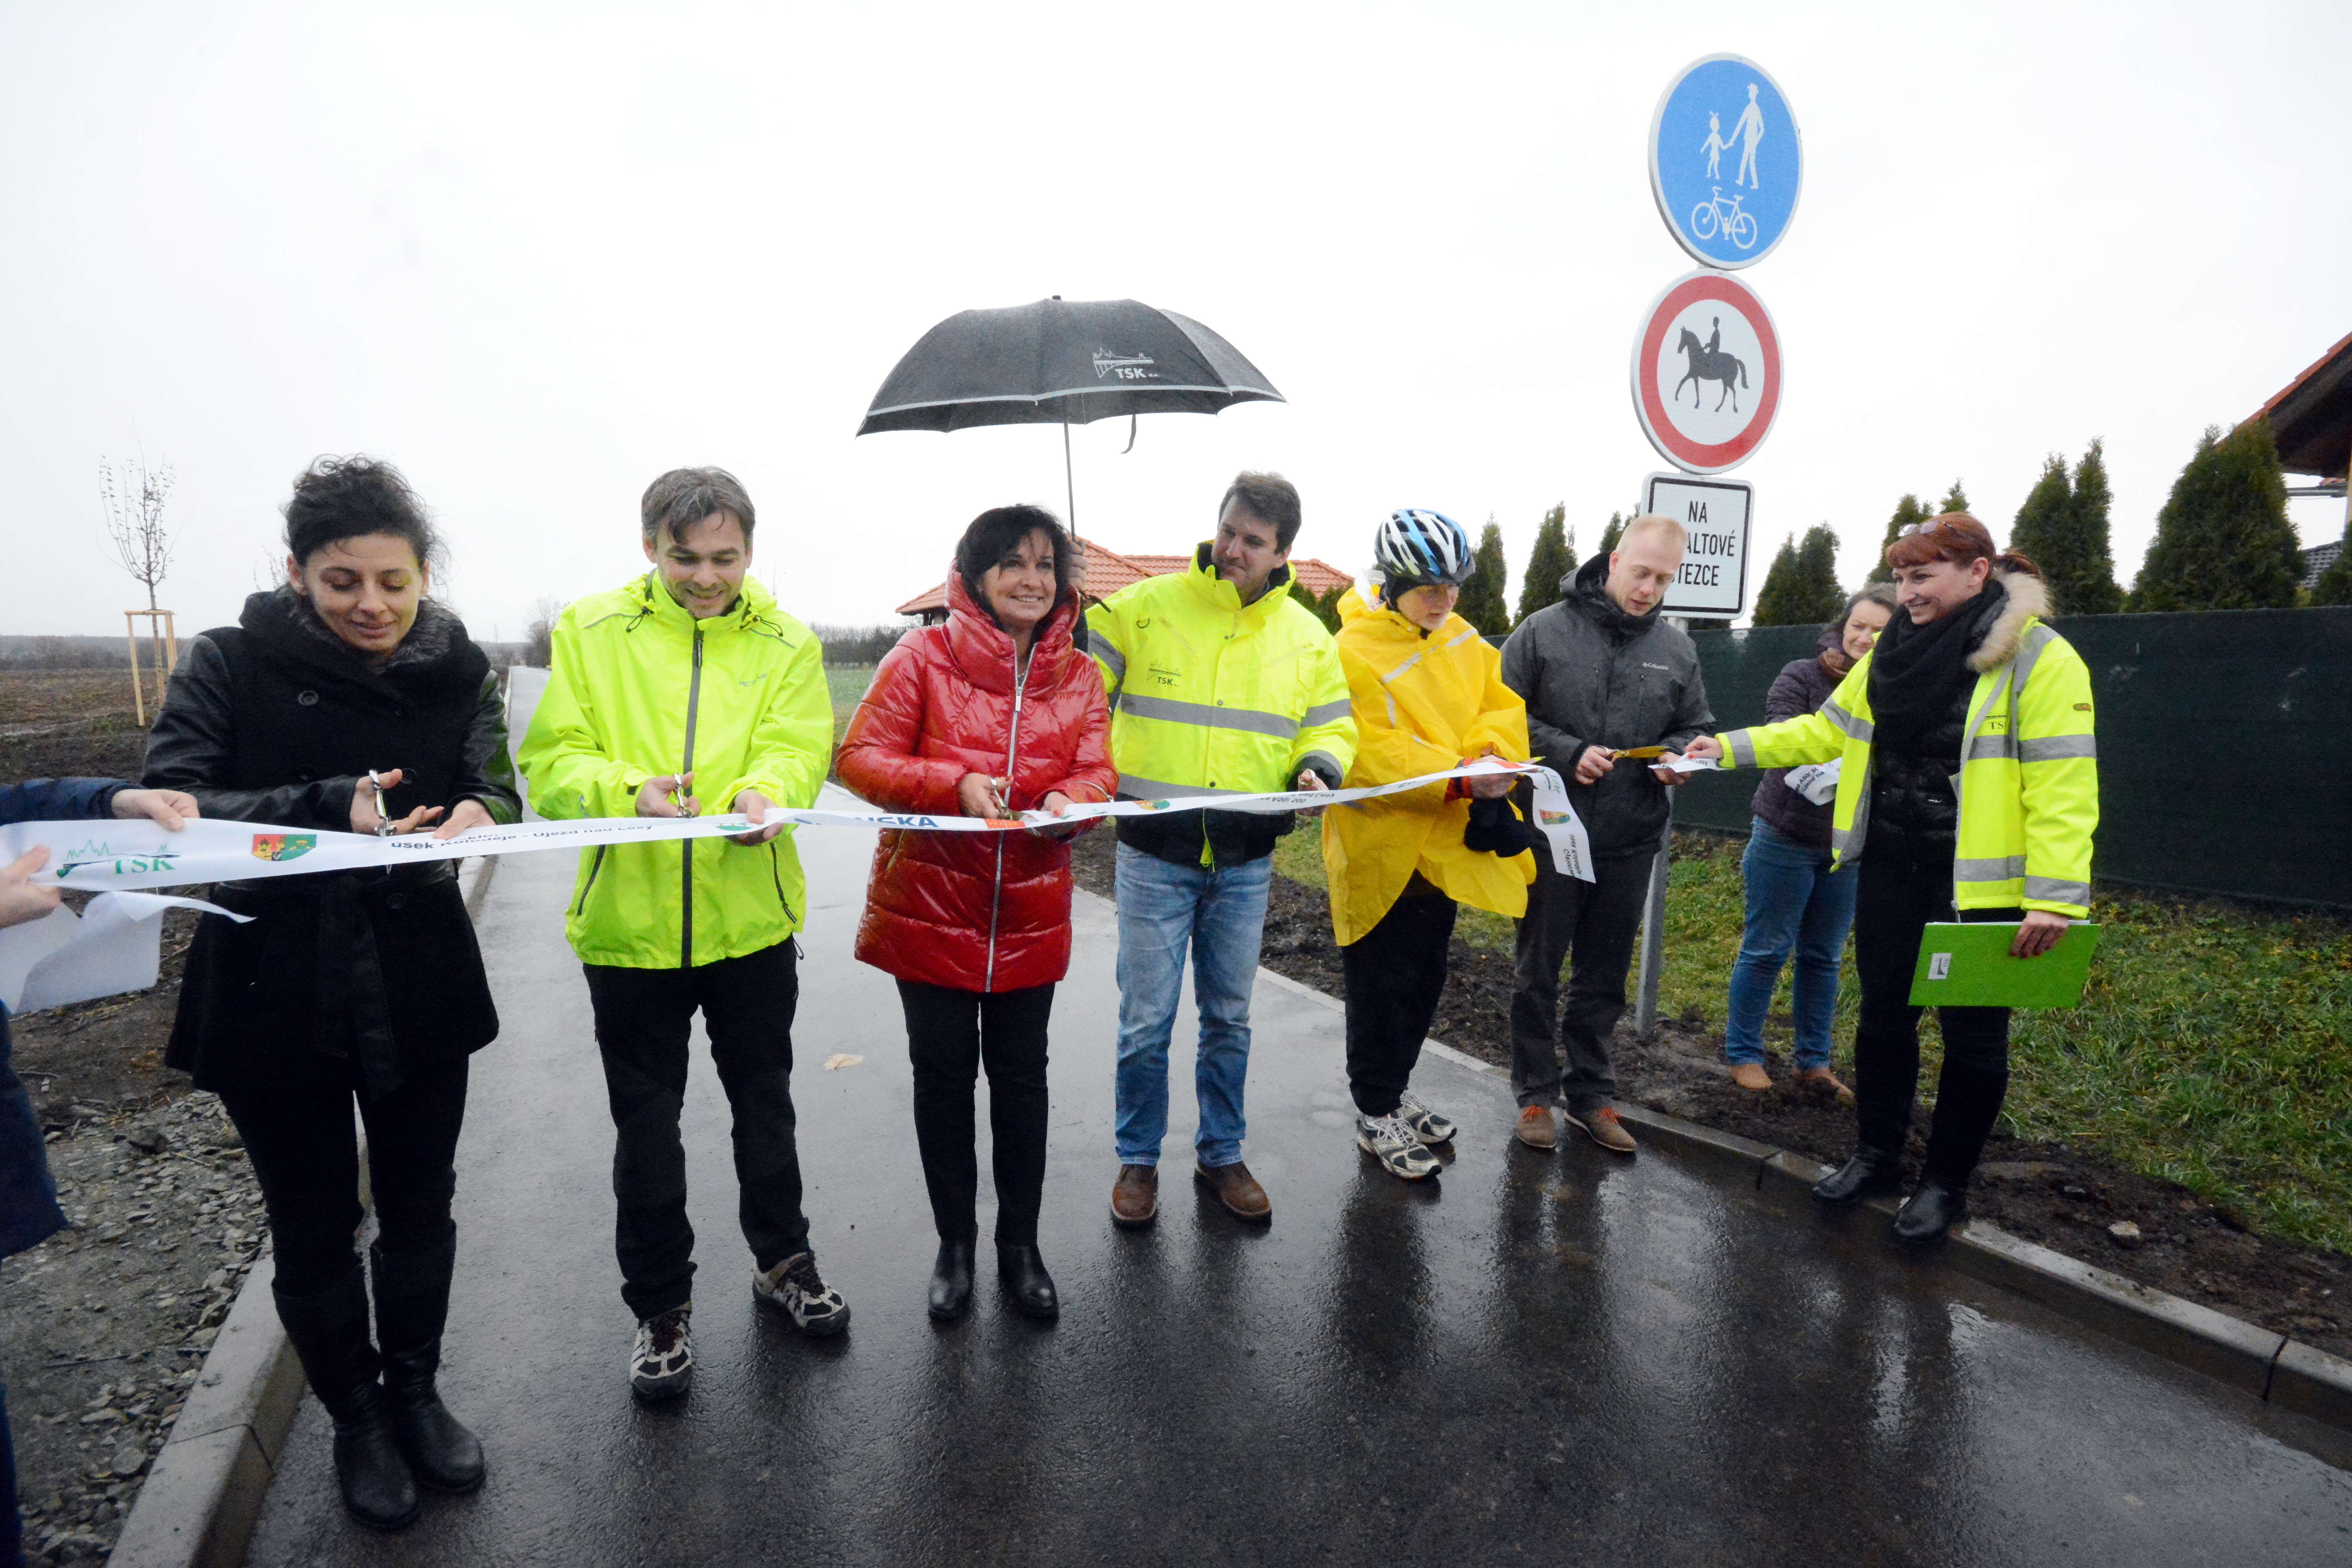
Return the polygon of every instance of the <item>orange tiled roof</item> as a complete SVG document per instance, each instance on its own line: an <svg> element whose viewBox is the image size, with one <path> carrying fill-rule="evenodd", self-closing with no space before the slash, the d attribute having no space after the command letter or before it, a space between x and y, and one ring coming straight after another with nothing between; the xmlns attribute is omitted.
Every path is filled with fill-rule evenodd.
<svg viewBox="0 0 2352 1568"><path fill-rule="evenodd" d="M1192 558L1191 554L1121 553L1082 537L1078 539L1084 567L1081 595L1088 601L1100 600L1145 577L1167 574L1187 569ZM1289 563L1303 587L1319 595L1334 585L1345 585L1352 577L1316 559L1295 559ZM938 615L946 611L946 588L944 581L897 607L893 614L907 616Z"/></svg>

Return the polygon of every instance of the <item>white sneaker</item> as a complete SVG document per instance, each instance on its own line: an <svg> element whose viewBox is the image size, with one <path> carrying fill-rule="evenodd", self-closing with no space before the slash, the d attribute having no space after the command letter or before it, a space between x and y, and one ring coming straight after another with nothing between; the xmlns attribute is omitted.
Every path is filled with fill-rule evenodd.
<svg viewBox="0 0 2352 1568"><path fill-rule="evenodd" d="M691 1382L693 1368L689 1304L639 1321L631 1359L630 1378L633 1392L643 1401L662 1401L684 1394Z"/></svg>
<svg viewBox="0 0 2352 1568"><path fill-rule="evenodd" d="M1423 1180L1437 1173L1442 1166L1436 1157L1430 1154L1409 1123L1400 1114L1376 1118L1359 1115L1357 1125L1357 1142L1361 1149L1374 1156L1391 1173L1407 1180Z"/></svg>
<svg viewBox="0 0 2352 1568"><path fill-rule="evenodd" d="M1395 1115L1405 1123L1423 1145L1434 1145L1450 1142L1456 1136L1459 1128L1450 1120L1423 1105L1408 1093L1402 1097Z"/></svg>
<svg viewBox="0 0 2352 1568"><path fill-rule="evenodd" d="M767 1271L755 1271L753 1284L756 1297L785 1310L803 1332L813 1338L831 1337L846 1330L851 1312L840 1292L826 1286L818 1274L812 1252L803 1251L789 1257Z"/></svg>

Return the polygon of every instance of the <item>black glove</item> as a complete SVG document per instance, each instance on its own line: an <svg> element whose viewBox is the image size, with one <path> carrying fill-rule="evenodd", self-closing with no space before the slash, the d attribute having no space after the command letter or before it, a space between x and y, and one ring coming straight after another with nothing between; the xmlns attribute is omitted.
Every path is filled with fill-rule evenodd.
<svg viewBox="0 0 2352 1568"><path fill-rule="evenodd" d="M1507 796L1490 799L1472 799L1463 841L1465 848L1475 852L1486 852L1507 858L1542 847L1547 843L1540 832L1520 816Z"/></svg>

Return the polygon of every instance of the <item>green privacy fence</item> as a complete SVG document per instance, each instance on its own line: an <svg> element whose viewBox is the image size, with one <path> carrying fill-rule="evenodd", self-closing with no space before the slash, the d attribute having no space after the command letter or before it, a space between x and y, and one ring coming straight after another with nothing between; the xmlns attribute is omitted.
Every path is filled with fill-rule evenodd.
<svg viewBox="0 0 2352 1568"><path fill-rule="evenodd" d="M2095 879L2149 888L2352 908L2352 608L2063 617L2053 623L2087 661L2097 707L2102 816L2094 857ZM1762 721L1766 691L1786 662L1812 653L1818 627L1695 632L1712 708L1724 729ZM1747 832L1757 773L1699 775L1678 790L1677 825Z"/></svg>

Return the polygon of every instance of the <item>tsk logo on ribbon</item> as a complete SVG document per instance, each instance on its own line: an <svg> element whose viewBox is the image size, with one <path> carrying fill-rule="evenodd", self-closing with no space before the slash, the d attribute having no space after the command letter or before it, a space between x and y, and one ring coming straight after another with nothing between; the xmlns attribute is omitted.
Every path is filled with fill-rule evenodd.
<svg viewBox="0 0 2352 1568"><path fill-rule="evenodd" d="M169 849L121 851L100 841L88 841L63 858L55 874L62 879L79 868L102 866L117 876L172 871L176 862L176 851Z"/></svg>
<svg viewBox="0 0 2352 1568"><path fill-rule="evenodd" d="M251 851L255 858L277 863L299 858L317 847L319 841L317 834L299 834L288 833L253 836Z"/></svg>

